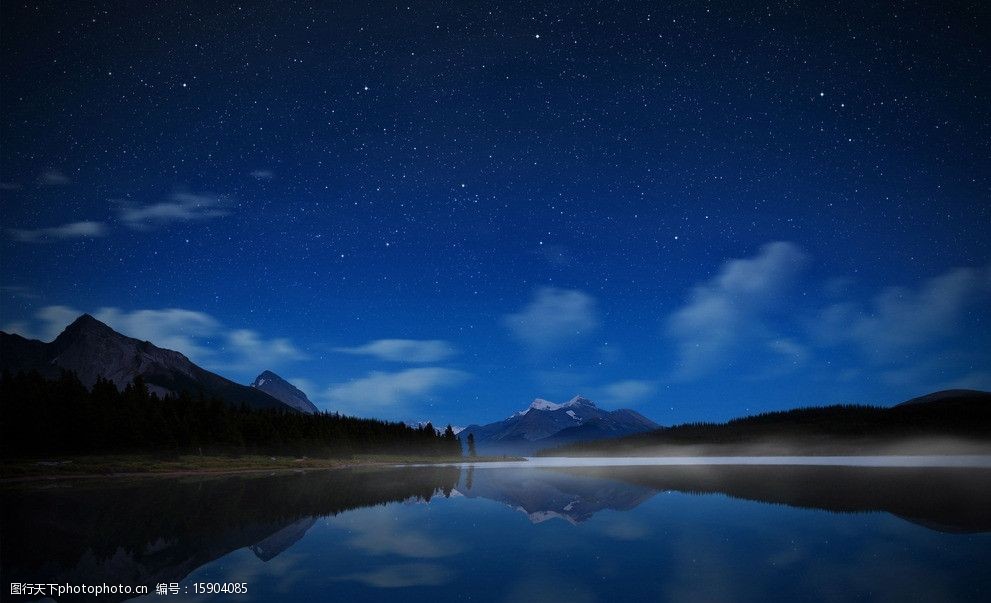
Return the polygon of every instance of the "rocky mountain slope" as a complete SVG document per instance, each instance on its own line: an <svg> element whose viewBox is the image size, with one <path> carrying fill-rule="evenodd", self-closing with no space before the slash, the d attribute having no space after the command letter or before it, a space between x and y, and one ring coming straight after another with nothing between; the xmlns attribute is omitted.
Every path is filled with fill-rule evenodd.
<svg viewBox="0 0 991 603"><path fill-rule="evenodd" d="M99 376L112 381L120 390L140 375L148 385L150 390L160 395L175 393L184 390L194 395L216 396L232 404L245 404L253 408L287 409L292 408L262 390L236 383L200 367L179 352L158 347L151 343L125 336L88 314L82 314L50 343L27 339L18 335L0 332L0 369L12 372L35 370L47 377L57 377L63 369L74 372L87 387L91 387Z"/></svg>

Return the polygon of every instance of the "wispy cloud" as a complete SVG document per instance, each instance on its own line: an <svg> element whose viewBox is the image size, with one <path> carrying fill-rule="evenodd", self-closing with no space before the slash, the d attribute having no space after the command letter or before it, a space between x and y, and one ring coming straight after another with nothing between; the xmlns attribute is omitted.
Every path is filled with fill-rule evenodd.
<svg viewBox="0 0 991 603"><path fill-rule="evenodd" d="M20 190L22 187L22 185L18 183L6 182L0 182L0 190L5 190L9 191L16 190Z"/></svg>
<svg viewBox="0 0 991 603"><path fill-rule="evenodd" d="M645 401L656 392L656 385L653 381L629 379L608 384L600 389L599 394L602 398L602 402L609 406L632 406Z"/></svg>
<svg viewBox="0 0 991 603"><path fill-rule="evenodd" d="M437 390L460 384L469 378L469 374L459 370L437 367L423 367L394 372L373 371L362 377L346 382L332 385L326 389L322 397L334 406L331 410L366 415L379 411L389 411L402 410L407 403L430 398Z"/></svg>
<svg viewBox="0 0 991 603"><path fill-rule="evenodd" d="M44 185L51 186L57 186L66 185L71 183L71 179L62 172L57 170L46 170L39 178L39 182Z"/></svg>
<svg viewBox="0 0 991 603"><path fill-rule="evenodd" d="M116 201L116 210L119 220L127 227L138 230L143 230L172 223L196 221L225 216L230 213L227 207L230 203L223 197L206 194L174 193L166 201L145 205L135 204L123 201Z"/></svg>
<svg viewBox="0 0 991 603"><path fill-rule="evenodd" d="M717 275L708 281L695 287L687 303L668 318L666 328L667 335L675 341L678 365L674 377L681 379L688 379L702 376L720 367L743 343L755 337L777 339L762 321L777 304L782 294L793 285L797 276L806 264L807 257L796 245L786 242L775 242L763 246L757 255L751 258L729 260L723 264Z"/></svg>
<svg viewBox="0 0 991 603"><path fill-rule="evenodd" d="M458 353L449 342L441 340L385 339L378 339L357 347L342 347L334 348L333 351L349 354L369 356L388 361L418 363L428 363L437 362L448 358Z"/></svg>
<svg viewBox="0 0 991 603"><path fill-rule="evenodd" d="M991 329L987 326L985 309L991 304L991 264L983 267L956 268L926 280L916 287L888 287L866 302L847 300L824 307L810 324L810 335L815 345L827 347L847 346L888 385L917 389L937 388L949 384L980 386L987 383L978 367L985 366L991 359Z"/></svg>
<svg viewBox="0 0 991 603"><path fill-rule="evenodd" d="M979 268L958 268L927 280L919 288L892 287L882 290L868 305L849 301L831 305L824 309L815 324L815 330L820 339L828 343L852 342L856 344L868 359L879 362L902 358L909 354L960 334L968 312L991 301L991 265Z"/></svg>
<svg viewBox="0 0 991 603"><path fill-rule="evenodd" d="M3 331L17 334L30 339L37 339L48 342L54 339L65 327L83 313L69 306L51 305L42 308L36 312L32 319L11 322L4 325Z"/></svg>
<svg viewBox="0 0 991 603"><path fill-rule="evenodd" d="M533 350L547 351L594 331L598 326L596 302L593 297L579 290L571 290L552 287L543 287L537 291L533 299L519 312L510 314L504 317L504 322L516 338Z"/></svg>
<svg viewBox="0 0 991 603"><path fill-rule="evenodd" d="M370 571L348 574L331 579L339 581L355 581L374 588L406 588L420 586L438 586L450 582L454 577L454 573L445 566L434 563L409 563L401 564L384 565Z"/></svg>
<svg viewBox="0 0 991 603"><path fill-rule="evenodd" d="M260 170L255 170L249 173L250 176L258 180L270 180L274 179L275 175L273 171L265 169L258 169Z"/></svg>
<svg viewBox="0 0 991 603"><path fill-rule="evenodd" d="M8 234L15 240L28 243L36 243L57 240L103 237L107 232L107 226L103 222L91 221L82 221L64 224L60 226L36 229L8 229Z"/></svg>

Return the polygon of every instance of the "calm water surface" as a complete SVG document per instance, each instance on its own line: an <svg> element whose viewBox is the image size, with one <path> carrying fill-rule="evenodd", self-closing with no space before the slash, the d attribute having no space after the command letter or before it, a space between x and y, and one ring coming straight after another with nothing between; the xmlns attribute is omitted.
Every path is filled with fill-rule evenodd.
<svg viewBox="0 0 991 603"><path fill-rule="evenodd" d="M148 478L124 482L73 481L3 486L0 549L3 601L32 600L10 595L9 583L117 583L151 586L175 582L189 594L146 596L143 601L640 601L990 601L991 590L991 469L976 467L876 467L725 465L703 466L415 467L341 470L278 475L172 479ZM248 594L193 595L196 582L248 583ZM125 600L122 596L102 596L99 601Z"/></svg>

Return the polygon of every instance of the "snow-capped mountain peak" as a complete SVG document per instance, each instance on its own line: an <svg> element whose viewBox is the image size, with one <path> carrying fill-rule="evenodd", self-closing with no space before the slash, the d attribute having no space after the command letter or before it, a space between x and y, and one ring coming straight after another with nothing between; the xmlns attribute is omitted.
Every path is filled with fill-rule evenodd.
<svg viewBox="0 0 991 603"><path fill-rule="evenodd" d="M515 413L510 418L524 415L531 410L550 411L556 411L561 409L572 408L579 406L583 406L595 408L595 404L590 400L579 395L563 403L555 403L544 399L538 398L533 400L527 409ZM576 418L573 413L569 413L572 418Z"/></svg>
<svg viewBox="0 0 991 603"><path fill-rule="evenodd" d="M595 407L595 404L590 400L580 395L579 394L560 406L565 407L570 407L580 405Z"/></svg>
<svg viewBox="0 0 991 603"><path fill-rule="evenodd" d="M563 405L554 403L544 399L536 398L530 405L528 409L543 410L549 410L551 411L560 409Z"/></svg>

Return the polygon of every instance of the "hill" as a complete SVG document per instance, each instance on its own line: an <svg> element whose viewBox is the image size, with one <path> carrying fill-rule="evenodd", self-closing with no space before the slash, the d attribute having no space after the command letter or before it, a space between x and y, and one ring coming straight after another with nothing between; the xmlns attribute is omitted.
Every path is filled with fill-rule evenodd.
<svg viewBox="0 0 991 603"><path fill-rule="evenodd" d="M694 423L656 429L649 432L615 439L576 443L543 450L539 454L547 456L641 456L842 454L902 454L991 453L991 393L972 390L948 390L913 399L889 408L853 405L802 408L745 417L722 423Z"/></svg>

